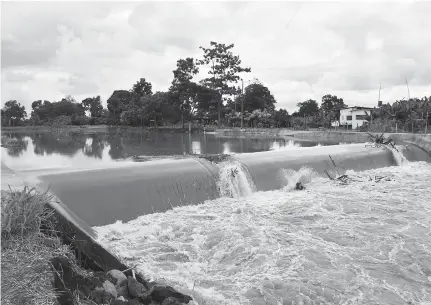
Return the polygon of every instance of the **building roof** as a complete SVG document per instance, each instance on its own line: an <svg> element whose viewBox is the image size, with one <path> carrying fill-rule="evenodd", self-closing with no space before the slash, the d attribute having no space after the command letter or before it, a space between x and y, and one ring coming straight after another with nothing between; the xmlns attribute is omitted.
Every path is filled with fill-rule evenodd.
<svg viewBox="0 0 431 305"><path fill-rule="evenodd" d="M368 107L356 106L352 106L350 107L349 107L341 109L340 110L347 109L351 109L366 110L371 110L375 108Z"/></svg>

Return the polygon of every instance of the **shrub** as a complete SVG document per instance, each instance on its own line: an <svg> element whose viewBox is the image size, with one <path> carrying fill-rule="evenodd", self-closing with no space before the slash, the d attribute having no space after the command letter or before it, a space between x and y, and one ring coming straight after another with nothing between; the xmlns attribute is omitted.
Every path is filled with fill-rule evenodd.
<svg viewBox="0 0 431 305"><path fill-rule="evenodd" d="M21 191L14 191L6 192L2 191L1 200L1 234L2 238L8 238L15 234L23 235L30 232L38 232L41 224L46 221L52 216L52 212L48 208L46 204L53 198L46 192L44 193L39 193L33 188L26 187Z"/></svg>
<svg viewBox="0 0 431 305"><path fill-rule="evenodd" d="M71 122L71 124L76 125L80 125L78 126L85 125L89 125L90 123L90 118L83 116L79 116L81 117L74 117Z"/></svg>

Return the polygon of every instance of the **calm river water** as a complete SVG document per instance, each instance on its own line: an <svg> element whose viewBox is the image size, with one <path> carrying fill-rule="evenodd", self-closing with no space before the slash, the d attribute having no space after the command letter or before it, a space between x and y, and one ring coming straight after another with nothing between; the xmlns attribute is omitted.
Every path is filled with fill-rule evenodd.
<svg viewBox="0 0 431 305"><path fill-rule="evenodd" d="M35 169L69 167L76 168L83 168L110 163L136 155L152 156L194 154L222 154L243 153L293 148L299 146L332 145L339 143L333 142L325 142L295 141L284 138L270 137L254 137L238 138L220 137L213 134L190 134L163 132L154 132L148 131L139 133L98 133L86 135L62 133L2 133L2 136L16 138L20 143L20 147L6 148L2 146L2 160L10 167L15 170L31 170Z"/></svg>

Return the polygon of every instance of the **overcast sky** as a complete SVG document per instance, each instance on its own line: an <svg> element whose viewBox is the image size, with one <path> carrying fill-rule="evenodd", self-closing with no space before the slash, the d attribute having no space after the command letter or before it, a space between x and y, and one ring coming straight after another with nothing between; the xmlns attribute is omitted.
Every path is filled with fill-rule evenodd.
<svg viewBox="0 0 431 305"><path fill-rule="evenodd" d="M406 78L409 82L411 97L431 96L431 2L326 2L290 2L133 2L129 3L111 2L1 2L1 106L8 100L16 99L30 110L32 101L42 99L57 101L70 94L80 101L86 97L100 95L105 103L114 89L130 89L139 78L144 77L152 83L154 91L168 90L178 58L202 56L199 46L209 46L210 41L236 45L233 52L239 54L244 66L251 67L252 72L243 76L246 81L257 78L270 89L277 101L277 106L293 111L297 103L310 98L319 101L324 94L334 94L343 98L348 105L377 106L379 83L382 82L381 100L388 102L407 97Z"/></svg>

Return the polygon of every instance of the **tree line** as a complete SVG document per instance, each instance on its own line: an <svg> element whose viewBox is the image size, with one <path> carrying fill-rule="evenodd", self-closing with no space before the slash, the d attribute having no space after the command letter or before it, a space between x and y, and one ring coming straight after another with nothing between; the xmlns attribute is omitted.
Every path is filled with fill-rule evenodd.
<svg viewBox="0 0 431 305"><path fill-rule="evenodd" d="M314 100L310 99L297 104L299 110L290 115L286 109L275 109L276 100L267 87L256 78L244 88L242 78L247 73L251 73L251 68L243 66L239 56L233 53L234 44L228 45L210 41L210 47L200 47L203 56L198 59L188 57L177 61L170 87L165 91L153 92L152 83L145 78L141 78L128 90L115 90L106 102L107 108L103 108L100 96L88 97L79 102L69 95L57 102L37 100L32 103L28 119L25 107L15 100L7 101L1 111L2 126L32 125L48 125L52 126L75 125L93 125L158 126L179 124L184 128L186 122L203 125L258 127L290 127L303 129L309 127L330 127L332 122L339 119L339 109L347 107L342 98L328 94L323 96L320 105ZM426 120L423 116L427 112L431 102L431 97L419 99L413 99L397 101L392 104L379 104L377 110L370 114L369 121L375 123L381 122L379 128L386 128L394 122L406 128L410 125L413 131L415 124L410 123ZM206 71L206 76L199 81L194 81L201 70Z"/></svg>
<svg viewBox="0 0 431 305"><path fill-rule="evenodd" d="M422 132L428 130L431 123L431 96L427 97L425 96L421 98L414 98L397 100L392 103L383 103L383 101L378 101L377 106L370 111L366 111L365 119L367 123L360 127L360 131L403 132ZM331 123L340 119L340 114L338 110L349 107L344 102L342 98L329 94L323 96L320 106L316 101L311 99L297 104L300 109L292 114L292 126L302 128L313 128L320 127L331 128Z"/></svg>

